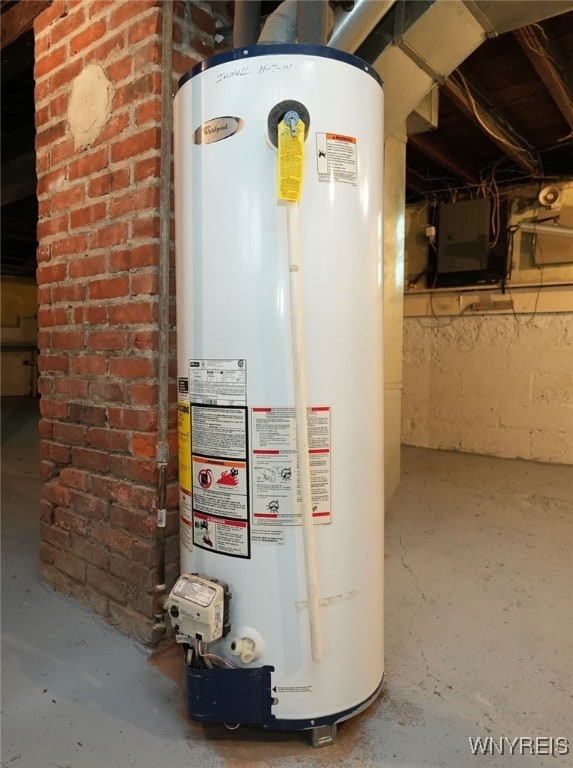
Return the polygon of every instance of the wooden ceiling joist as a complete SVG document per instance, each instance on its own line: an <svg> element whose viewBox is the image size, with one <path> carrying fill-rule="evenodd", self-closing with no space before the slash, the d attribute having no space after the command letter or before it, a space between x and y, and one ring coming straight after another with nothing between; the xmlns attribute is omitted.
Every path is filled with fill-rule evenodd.
<svg viewBox="0 0 573 768"><path fill-rule="evenodd" d="M27 2L19 2L8 9L1 14L0 48L3 49L32 27L34 19L46 8L50 5L51 0L27 0Z"/></svg>
<svg viewBox="0 0 573 768"><path fill-rule="evenodd" d="M515 164L528 174L534 174L537 170L537 164L532 156L529 148L514 130L510 130L491 112L491 108L483 102L467 82L462 86L452 77L448 77L440 88L441 93L447 97L453 105L478 127L504 154L510 156Z"/></svg>
<svg viewBox="0 0 573 768"><path fill-rule="evenodd" d="M530 25L514 30L513 34L558 108L572 130L573 130L573 95L561 76L546 45L543 35L535 26Z"/></svg>
<svg viewBox="0 0 573 768"><path fill-rule="evenodd" d="M462 166L456 162L447 154L435 146L424 138L425 134L416 134L408 137L408 142L420 152L458 178L469 184L477 184L478 182L476 178Z"/></svg>

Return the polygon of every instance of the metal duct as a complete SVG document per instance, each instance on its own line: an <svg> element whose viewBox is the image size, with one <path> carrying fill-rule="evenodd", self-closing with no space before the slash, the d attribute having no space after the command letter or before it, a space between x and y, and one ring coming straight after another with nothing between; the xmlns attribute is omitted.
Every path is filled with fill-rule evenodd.
<svg viewBox="0 0 573 768"><path fill-rule="evenodd" d="M495 36L541 20L565 13L573 9L573 3L569 0L526 0L506 0L502 3L497 0L464 0L464 3L488 32L488 36Z"/></svg>
<svg viewBox="0 0 573 768"><path fill-rule="evenodd" d="M549 0L540 3L509 0L500 3L479 0L468 2L445 0L437 0L399 36L381 52L377 59L370 62L383 79L385 86L385 125L386 135L401 129L408 116L426 96L437 83L450 75L485 39L498 31L494 24L504 31L562 13L573 7L573 1L564 2Z"/></svg>
<svg viewBox="0 0 573 768"><path fill-rule="evenodd" d="M359 0L352 12L338 17L329 45L354 53L373 65L384 81L385 101L385 127L386 135L402 129L406 118L430 92L435 84L451 74L481 43L484 39L573 9L573 0L503 0L397 0Z"/></svg>
<svg viewBox="0 0 573 768"><path fill-rule="evenodd" d="M356 0L354 7L350 12L342 11L336 15L332 34L328 42L329 46L354 53L396 1L397 0Z"/></svg>

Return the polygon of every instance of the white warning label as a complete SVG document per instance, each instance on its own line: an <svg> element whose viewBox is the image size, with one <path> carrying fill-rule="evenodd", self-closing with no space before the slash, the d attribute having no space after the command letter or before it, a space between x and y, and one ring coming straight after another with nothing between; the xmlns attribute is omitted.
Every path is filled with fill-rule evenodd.
<svg viewBox="0 0 573 768"><path fill-rule="evenodd" d="M313 690L313 686L309 683L310 684L288 685L277 685L273 687L273 692L280 693L311 693Z"/></svg>
<svg viewBox="0 0 573 768"><path fill-rule="evenodd" d="M256 526L251 535L252 542L263 544L270 544L283 546L285 543L285 530L280 528L274 529L270 528L268 529Z"/></svg>
<svg viewBox="0 0 573 768"><path fill-rule="evenodd" d="M203 406L193 404L191 410L192 440L192 449L194 454L218 457L246 459L246 410L242 408Z"/></svg>
<svg viewBox="0 0 573 768"><path fill-rule="evenodd" d="M296 417L294 408L252 408L252 479L253 521L256 525L269 526L302 525L302 516L298 461L296 445ZM313 514L316 523L331 523L330 477L331 433L329 407L308 408L309 455Z"/></svg>
<svg viewBox="0 0 573 768"><path fill-rule="evenodd" d="M316 133L316 142L318 180L324 182L338 182L357 185L357 139L353 137L332 133Z"/></svg>

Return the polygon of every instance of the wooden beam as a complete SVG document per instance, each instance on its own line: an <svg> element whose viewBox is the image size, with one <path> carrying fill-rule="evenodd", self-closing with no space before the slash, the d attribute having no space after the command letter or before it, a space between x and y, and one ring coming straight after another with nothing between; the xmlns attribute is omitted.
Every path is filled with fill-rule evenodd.
<svg viewBox="0 0 573 768"><path fill-rule="evenodd" d="M534 174L538 168L529 148L514 130L510 130L497 118L491 112L491 108L480 99L475 90L466 82L464 86L458 83L453 77L449 77L444 82L440 90L450 101L454 106L470 120L506 155L512 158L516 165L529 174Z"/></svg>
<svg viewBox="0 0 573 768"><path fill-rule="evenodd" d="M548 50L542 35L535 26L530 25L514 30L513 34L558 108L572 130L573 130L573 94L563 80Z"/></svg>
<svg viewBox="0 0 573 768"><path fill-rule="evenodd" d="M448 155L431 143L425 138L426 134L417 134L408 137L408 142L420 152L427 156L433 161L467 183L472 184L479 184L478 180L463 167L456 162Z"/></svg>
<svg viewBox="0 0 573 768"><path fill-rule="evenodd" d="M0 49L3 49L32 27L34 19L44 10L50 5L51 0L28 0L25 2L21 1L10 8L1 15Z"/></svg>

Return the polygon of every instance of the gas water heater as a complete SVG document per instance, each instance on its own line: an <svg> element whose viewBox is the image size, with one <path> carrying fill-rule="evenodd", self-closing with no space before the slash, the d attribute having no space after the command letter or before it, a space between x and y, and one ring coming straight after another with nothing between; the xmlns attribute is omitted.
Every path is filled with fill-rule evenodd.
<svg viewBox="0 0 573 768"><path fill-rule="evenodd" d="M379 693L383 675L383 353L382 216L383 94L378 74L362 60L329 47L279 44L247 47L220 54L197 65L182 78L175 99L175 184L181 563L182 574L165 604L184 650L188 713L194 721L252 725L281 730L310 729L315 745L332 742L337 724L365 709Z"/></svg>

